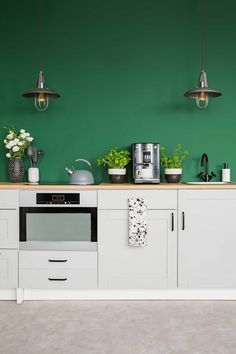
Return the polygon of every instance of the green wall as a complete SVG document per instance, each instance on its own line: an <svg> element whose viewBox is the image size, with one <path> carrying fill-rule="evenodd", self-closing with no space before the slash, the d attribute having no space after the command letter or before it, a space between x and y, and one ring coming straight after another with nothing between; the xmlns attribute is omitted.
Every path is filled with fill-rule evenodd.
<svg viewBox="0 0 236 354"><path fill-rule="evenodd" d="M209 84L223 92L223 96L210 102L208 109L203 111L196 108L193 101L185 98L182 93L196 85L200 68L200 2L185 0L70 0L66 2L61 0L11 0L1 3L0 26L1 51L0 58L0 107L1 127L13 124L17 129L25 128L34 136L36 146L45 150L45 155L40 165L42 183L66 183L69 179L63 168L71 165L75 158L86 158L93 163L97 183L106 179L106 172L96 166L96 158L112 146L129 147L131 143L141 141L157 141L171 150L179 142L190 151L191 158L184 166L184 180L195 179L200 169L199 161L202 153L207 151L210 161L210 168L219 174L222 163L228 161L232 170L232 179L236 180L236 149L235 145L236 125L235 83L236 51L236 23L235 18L236 4L234 0L227 0L223 6L220 0L205 1L207 22L206 59L206 68ZM61 93L61 98L51 102L48 111L39 112L34 109L33 101L20 96L24 91L34 87L40 67L44 69L48 87ZM7 180L7 160L3 144L0 149L0 180ZM1 130L1 139L5 133Z"/></svg>

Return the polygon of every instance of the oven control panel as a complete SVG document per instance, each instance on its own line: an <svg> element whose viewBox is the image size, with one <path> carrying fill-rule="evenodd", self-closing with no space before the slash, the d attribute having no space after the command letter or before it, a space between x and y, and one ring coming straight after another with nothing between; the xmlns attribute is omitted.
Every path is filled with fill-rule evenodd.
<svg viewBox="0 0 236 354"><path fill-rule="evenodd" d="M80 193L36 193L36 204L41 204L39 205L45 204L43 205L50 204L74 204L79 205L80 203Z"/></svg>

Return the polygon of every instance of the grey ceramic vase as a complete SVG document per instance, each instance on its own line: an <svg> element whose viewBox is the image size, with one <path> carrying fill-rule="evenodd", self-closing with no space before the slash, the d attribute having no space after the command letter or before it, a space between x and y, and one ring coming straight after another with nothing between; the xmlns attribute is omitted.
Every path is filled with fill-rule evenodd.
<svg viewBox="0 0 236 354"><path fill-rule="evenodd" d="M24 173L24 169L23 162L21 158L13 158L9 160L9 176L10 182L17 183L19 183L23 181Z"/></svg>

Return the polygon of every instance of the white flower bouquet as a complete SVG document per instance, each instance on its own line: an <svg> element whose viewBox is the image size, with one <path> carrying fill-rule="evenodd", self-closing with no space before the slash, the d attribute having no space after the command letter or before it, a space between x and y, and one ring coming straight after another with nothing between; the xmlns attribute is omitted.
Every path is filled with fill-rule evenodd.
<svg viewBox="0 0 236 354"><path fill-rule="evenodd" d="M17 132L14 127L12 127L8 129L8 132L4 140L4 144L6 149L7 149L6 157L9 158L22 158L24 155L27 148L33 140L33 137L30 136L30 133L26 132L24 128L19 130L21 131Z"/></svg>

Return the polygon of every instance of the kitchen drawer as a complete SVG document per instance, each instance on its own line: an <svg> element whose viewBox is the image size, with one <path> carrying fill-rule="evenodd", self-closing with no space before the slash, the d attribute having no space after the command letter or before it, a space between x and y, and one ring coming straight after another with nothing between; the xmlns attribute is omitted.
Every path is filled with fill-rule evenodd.
<svg viewBox="0 0 236 354"><path fill-rule="evenodd" d="M97 288L97 272L95 269L91 270L67 270L63 269L59 270L41 269L21 269L19 273L19 287L22 288L45 289L81 289L79 288L88 289Z"/></svg>
<svg viewBox="0 0 236 354"><path fill-rule="evenodd" d="M17 288L18 286L18 251L16 250L0 250L0 288L2 289Z"/></svg>
<svg viewBox="0 0 236 354"><path fill-rule="evenodd" d="M82 270L97 270L97 251L30 251L19 251L19 265L20 269L39 269L58 270L62 269L67 270L71 269Z"/></svg>
<svg viewBox="0 0 236 354"><path fill-rule="evenodd" d="M148 209L177 209L177 190L116 190L102 190L98 192L98 209L128 209L128 198L137 198L141 197L146 199L147 203Z"/></svg>
<svg viewBox="0 0 236 354"><path fill-rule="evenodd" d="M15 210L0 210L0 248L18 248L18 212Z"/></svg>
<svg viewBox="0 0 236 354"><path fill-rule="evenodd" d="M17 209L19 205L19 191L17 190L0 190L0 209Z"/></svg>

